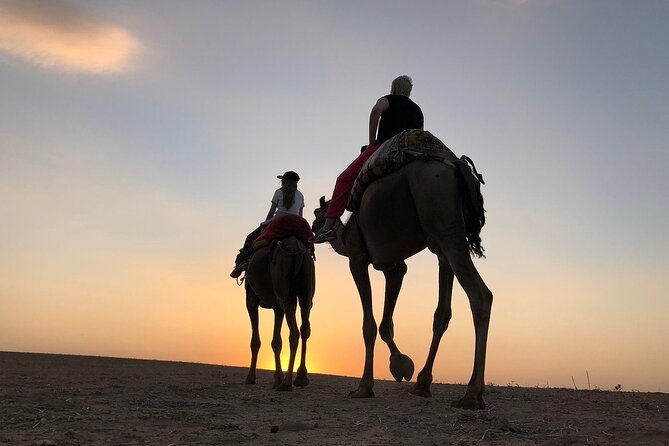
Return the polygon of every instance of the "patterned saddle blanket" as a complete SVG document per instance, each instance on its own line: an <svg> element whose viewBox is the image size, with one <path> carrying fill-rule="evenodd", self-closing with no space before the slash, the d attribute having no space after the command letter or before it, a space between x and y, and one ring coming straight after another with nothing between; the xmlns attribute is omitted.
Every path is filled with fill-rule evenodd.
<svg viewBox="0 0 669 446"><path fill-rule="evenodd" d="M436 137L429 132L418 129L409 129L404 131L384 142L378 150L366 161L357 177L352 189L346 209L353 212L358 210L365 190L373 181L398 170L405 165L417 159L434 159L455 166L458 158L451 150Z"/></svg>
<svg viewBox="0 0 669 446"><path fill-rule="evenodd" d="M273 240L282 239L291 236L295 236L303 242L306 246L310 246L310 240L313 239L314 235L309 224L304 218L297 215L288 214L274 218L264 229L258 238L254 241L253 246L258 247L264 245L263 241L268 242Z"/></svg>

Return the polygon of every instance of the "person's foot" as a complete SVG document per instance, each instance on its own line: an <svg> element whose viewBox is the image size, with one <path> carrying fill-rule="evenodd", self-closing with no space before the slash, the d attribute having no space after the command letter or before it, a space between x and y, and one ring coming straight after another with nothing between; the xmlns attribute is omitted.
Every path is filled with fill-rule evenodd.
<svg viewBox="0 0 669 446"><path fill-rule="evenodd" d="M334 229L330 229L326 230L324 229L320 229L316 234L313 240L314 245L315 244L322 243L330 241L336 240L337 237L335 232Z"/></svg>
<svg viewBox="0 0 669 446"><path fill-rule="evenodd" d="M243 262L239 264L234 265L236 266L235 267L230 274L230 277L235 278L236 278L240 277L243 271L245 271L247 266L248 266L248 262Z"/></svg>

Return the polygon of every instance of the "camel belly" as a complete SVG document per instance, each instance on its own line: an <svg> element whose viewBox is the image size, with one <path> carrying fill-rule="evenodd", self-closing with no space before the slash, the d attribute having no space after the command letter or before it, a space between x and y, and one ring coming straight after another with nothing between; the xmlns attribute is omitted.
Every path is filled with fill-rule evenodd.
<svg viewBox="0 0 669 446"><path fill-rule="evenodd" d="M372 183L364 193L359 211L356 217L360 228L363 233L367 250L376 269L384 269L418 253L427 247L428 239L436 236L441 237L453 232L452 225L459 226L459 200L454 167L435 161L415 161L395 172Z"/></svg>
<svg viewBox="0 0 669 446"><path fill-rule="evenodd" d="M385 269L423 250L426 246L426 240L421 229L419 217L416 211L406 177L403 173L408 166L402 169L376 181L369 186L362 197L361 210L356 217L365 239L367 250L376 269Z"/></svg>
<svg viewBox="0 0 669 446"><path fill-rule="evenodd" d="M275 295L272 286L270 271L270 251L268 246L260 249L254 253L249 262L246 278L246 287L249 287L253 293L259 300L259 305L263 308L274 308L277 304Z"/></svg>

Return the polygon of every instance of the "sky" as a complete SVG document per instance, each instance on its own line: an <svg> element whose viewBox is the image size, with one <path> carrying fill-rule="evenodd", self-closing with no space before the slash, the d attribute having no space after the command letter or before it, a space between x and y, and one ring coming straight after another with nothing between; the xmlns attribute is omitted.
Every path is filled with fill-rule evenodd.
<svg viewBox="0 0 669 446"><path fill-rule="evenodd" d="M619 384L626 390L669 391L669 212L667 202L669 155L669 3L665 1L570 0L370 1L150 1L0 0L0 350L81 354L200 362L248 367L250 330L243 289L227 276L245 236L265 217L281 172L297 170L309 220L321 196L329 197L336 177L366 143L369 111L397 75L409 74L414 82L412 97L424 111L426 128L458 154L470 155L487 182L482 189L488 214L482 237L487 256L474 262L494 295L485 381L499 385L573 387L610 389ZM362 310L346 259L324 245L317 247L317 282L307 363L311 372L360 376L363 367ZM420 371L427 355L438 291L437 258L425 251L407 260L408 270L395 313L395 340ZM434 364L434 382L465 383L473 366L474 330L466 295L456 283L453 299L453 317ZM260 367L272 369L272 312L261 311ZM375 377L389 380L388 350L379 337L376 344ZM372 270L375 314L379 322L383 303L383 275ZM284 327L284 364L289 345Z"/></svg>

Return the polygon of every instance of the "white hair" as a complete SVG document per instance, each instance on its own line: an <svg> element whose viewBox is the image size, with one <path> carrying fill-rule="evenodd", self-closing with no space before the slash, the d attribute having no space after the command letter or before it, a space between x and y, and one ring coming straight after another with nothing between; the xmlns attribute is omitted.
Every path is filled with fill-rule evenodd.
<svg viewBox="0 0 669 446"><path fill-rule="evenodd" d="M411 77L407 75L401 75L392 81L391 87L391 91L395 94L406 96L410 96L411 90L413 85Z"/></svg>

